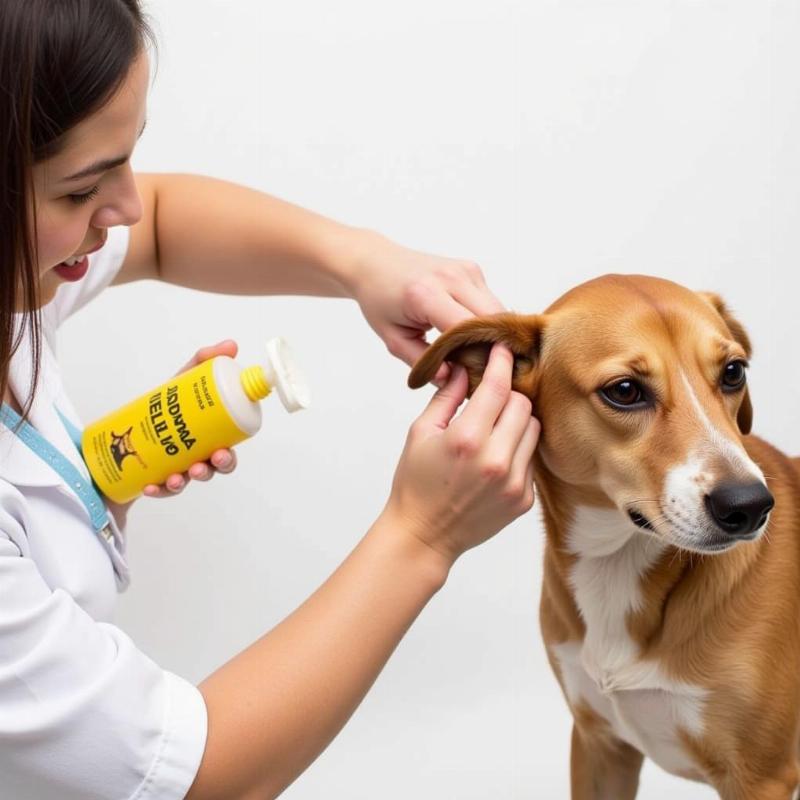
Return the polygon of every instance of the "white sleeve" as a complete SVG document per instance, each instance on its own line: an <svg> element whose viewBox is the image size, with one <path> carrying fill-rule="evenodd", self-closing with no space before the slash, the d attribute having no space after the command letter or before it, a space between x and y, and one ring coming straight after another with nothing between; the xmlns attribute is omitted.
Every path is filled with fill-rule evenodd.
<svg viewBox="0 0 800 800"><path fill-rule="evenodd" d="M184 798L196 776L204 752L207 730L207 711L200 691L187 681L163 669L135 647L129 637L113 625L95 622L62 588L50 591L28 554L28 541L12 505L0 509L0 797L27 800L173 800Z"/></svg>
<svg viewBox="0 0 800 800"><path fill-rule="evenodd" d="M96 253L89 256L90 266L84 278L76 282L63 282L57 289L53 301L56 326L60 325L63 321L81 308L110 284L118 273L125 259L129 245L130 231L127 226L117 226L108 229L108 236L104 247Z"/></svg>

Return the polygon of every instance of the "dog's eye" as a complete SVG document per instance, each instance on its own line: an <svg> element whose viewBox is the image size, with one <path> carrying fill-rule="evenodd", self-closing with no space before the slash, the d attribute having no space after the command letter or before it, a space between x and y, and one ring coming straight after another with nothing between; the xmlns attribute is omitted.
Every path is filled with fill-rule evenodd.
<svg viewBox="0 0 800 800"><path fill-rule="evenodd" d="M733 390L738 390L746 383L746 363L740 360L736 360L727 364L723 372L722 379L722 384L724 389Z"/></svg>
<svg viewBox="0 0 800 800"><path fill-rule="evenodd" d="M629 379L625 379L604 387L600 391L601 395L613 405L619 407L628 407L640 404L646 400L645 395L641 386L635 381Z"/></svg>

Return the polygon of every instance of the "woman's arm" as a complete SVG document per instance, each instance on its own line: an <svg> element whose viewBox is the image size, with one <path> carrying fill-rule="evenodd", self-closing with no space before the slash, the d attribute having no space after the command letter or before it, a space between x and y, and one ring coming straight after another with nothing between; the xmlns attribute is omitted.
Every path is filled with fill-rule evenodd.
<svg viewBox="0 0 800 800"><path fill-rule="evenodd" d="M138 174L136 178L143 205L142 221L133 228L128 256L114 284L147 277L204 291L242 295L272 295L277 294L352 297L351 274L360 253L377 234L344 225L264 193L225 181L202 176L181 174Z"/></svg>
<svg viewBox="0 0 800 800"><path fill-rule="evenodd" d="M533 504L531 457L538 437L538 424L531 416L531 401L511 390L512 355L497 345L492 352L483 381L461 414L453 419L467 392L466 373L459 367L410 429L386 509L352 553L318 591L282 623L199 684L208 710L208 736L203 760L187 800L262 800L276 797L317 757L352 715L402 637L433 594L443 585L452 564L464 551L488 539Z"/></svg>
<svg viewBox="0 0 800 800"><path fill-rule="evenodd" d="M433 594L444 584L448 569L445 559L410 535L398 519L388 515L380 517L356 548L327 581L287 619L200 684L209 716L208 740L201 767L186 800L263 800L277 796L316 759L350 718L400 640Z"/></svg>
<svg viewBox="0 0 800 800"><path fill-rule="evenodd" d="M442 331L472 315L497 313L505 309L487 287L479 266L469 261L432 255L406 248L373 231L347 226L263 193L220 180L190 175L154 174L136 176L143 207L142 221L133 228L128 256L114 283L150 278L205 291L249 295L292 294L354 298L359 304L365 317L392 354L412 365L425 351L425 332L433 326ZM444 365L435 381L440 386L448 372Z"/></svg>

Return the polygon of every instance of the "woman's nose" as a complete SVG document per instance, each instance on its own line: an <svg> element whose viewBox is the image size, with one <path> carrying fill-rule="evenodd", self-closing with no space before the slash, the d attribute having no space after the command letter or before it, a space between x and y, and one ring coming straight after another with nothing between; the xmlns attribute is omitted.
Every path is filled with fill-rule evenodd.
<svg viewBox="0 0 800 800"><path fill-rule="evenodd" d="M96 227L107 228L120 225L131 226L140 221L143 211L142 203L130 164L129 162L119 180L114 187L114 193L103 206L97 210L93 223Z"/></svg>

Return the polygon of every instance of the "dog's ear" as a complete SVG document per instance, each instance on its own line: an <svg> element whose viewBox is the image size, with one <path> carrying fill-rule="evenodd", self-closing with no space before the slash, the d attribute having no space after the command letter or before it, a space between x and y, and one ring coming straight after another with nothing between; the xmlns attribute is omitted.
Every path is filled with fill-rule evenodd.
<svg viewBox="0 0 800 800"><path fill-rule="evenodd" d="M743 347L749 360L752 353L752 345L749 337L741 323L733 316L723 300L718 294L710 292L697 292L697 294L713 307L722 318L726 325L733 339ZM753 413L749 390L746 386L745 391L737 416L737 423L740 430L743 434L751 433Z"/></svg>
<svg viewBox="0 0 800 800"><path fill-rule="evenodd" d="M461 364L466 368L469 378L469 396L477 387L483 375L492 346L499 342L507 345L514 355L513 389L532 398L535 394L537 371L535 367L538 361L544 318L540 315L521 315L514 313L504 312L497 314L468 319L445 332L433 343L414 366L408 378L408 385L412 388L419 388L432 379L444 360Z"/></svg>

